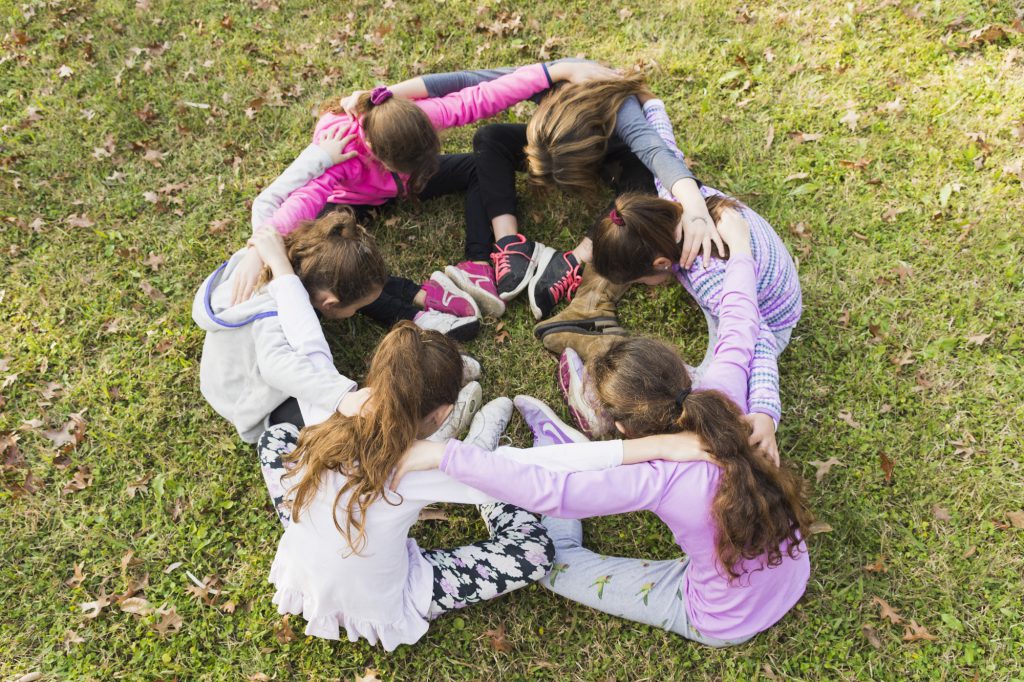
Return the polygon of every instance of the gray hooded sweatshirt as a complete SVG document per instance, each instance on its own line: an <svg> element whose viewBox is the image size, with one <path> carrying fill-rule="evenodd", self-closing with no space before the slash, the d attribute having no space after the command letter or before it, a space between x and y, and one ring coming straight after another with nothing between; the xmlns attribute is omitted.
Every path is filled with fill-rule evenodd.
<svg viewBox="0 0 1024 682"><path fill-rule="evenodd" d="M275 300L271 292L274 283L240 304L226 307L215 305L214 291L231 276L245 254L244 248L206 279L194 297L192 317L206 333L200 368L200 392L215 410L234 425L243 440L254 444L266 427L269 414L289 397L310 402L332 412L345 394L356 388L355 382L338 374L318 371L308 357L297 352L288 342L278 319Z"/></svg>

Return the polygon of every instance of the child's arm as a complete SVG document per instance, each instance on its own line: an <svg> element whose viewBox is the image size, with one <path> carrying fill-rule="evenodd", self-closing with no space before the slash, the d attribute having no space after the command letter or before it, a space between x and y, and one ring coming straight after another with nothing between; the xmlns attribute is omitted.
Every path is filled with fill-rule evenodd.
<svg viewBox="0 0 1024 682"><path fill-rule="evenodd" d="M775 335L768 325L762 321L755 346L749 381L749 412L765 414L771 417L777 425L781 418L781 404L779 388L779 374L777 362L777 352Z"/></svg>
<svg viewBox="0 0 1024 682"><path fill-rule="evenodd" d="M616 133L630 148L652 173L660 196L670 200L674 198L670 190L677 182L686 178L695 179L694 175L685 162L685 157L676 144L671 124L661 100L655 99L648 100L641 108L637 98L628 98L620 108L616 123Z"/></svg>

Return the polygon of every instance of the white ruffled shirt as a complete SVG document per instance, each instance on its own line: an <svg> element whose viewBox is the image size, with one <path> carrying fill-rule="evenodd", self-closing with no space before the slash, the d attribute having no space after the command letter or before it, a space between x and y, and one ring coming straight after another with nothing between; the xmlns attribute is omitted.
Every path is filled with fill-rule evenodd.
<svg viewBox="0 0 1024 682"><path fill-rule="evenodd" d="M435 470L404 475L396 493L387 493L388 504L381 500L370 506L365 517L366 545L357 556L334 525L335 498L345 479L338 472L326 472L318 492L297 523L294 519L281 538L268 580L277 587L273 600L281 614L301 614L307 620L306 635L338 640L343 632L352 643L361 637L390 651L402 644L415 643L427 630L434 577L432 568L408 533L423 507L433 503L487 503L494 499ZM296 276L278 278L272 290L277 300L281 324L292 347L305 354L325 372L336 372L328 345L305 290ZM605 441L530 449L500 448L495 451L519 461L534 463L557 471L592 470L614 467L622 463L622 441ZM300 407L307 425L323 422L332 413L300 401ZM338 504L339 522L344 522L345 499Z"/></svg>

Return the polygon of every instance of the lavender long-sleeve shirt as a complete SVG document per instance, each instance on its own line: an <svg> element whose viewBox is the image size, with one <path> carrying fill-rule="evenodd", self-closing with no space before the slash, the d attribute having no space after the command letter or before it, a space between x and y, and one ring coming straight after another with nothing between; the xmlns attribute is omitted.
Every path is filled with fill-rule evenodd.
<svg viewBox="0 0 1024 682"><path fill-rule="evenodd" d="M725 640L746 638L766 629L783 617L802 596L811 570L805 545L801 542L796 559L789 556L789 543L782 543L783 559L779 566L768 568L764 557L741 562L742 576L731 583L718 562L715 547L716 527L710 511L720 481L721 468L707 462L677 463L659 461L585 472L555 472L497 456L453 440L446 448L440 469L449 476L505 501L536 512L564 518L582 518L642 510L652 511L670 528L679 547L691 558L681 586L691 624L703 634ZM726 269L719 311L719 337L711 367L696 390L719 389L746 411L749 366L759 329L754 264L751 256L732 256Z"/></svg>

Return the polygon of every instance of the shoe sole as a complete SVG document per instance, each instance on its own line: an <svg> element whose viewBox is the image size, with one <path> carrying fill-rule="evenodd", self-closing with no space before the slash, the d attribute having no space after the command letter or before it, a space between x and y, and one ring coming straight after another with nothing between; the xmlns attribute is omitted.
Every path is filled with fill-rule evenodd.
<svg viewBox="0 0 1024 682"><path fill-rule="evenodd" d="M559 320L536 324L534 328L535 338L542 339L548 334L558 332L570 332L591 335L600 335L604 334L621 335L627 334L623 329L621 333L610 329L619 325L617 318L612 315L592 318L576 320Z"/></svg>
<svg viewBox="0 0 1024 682"><path fill-rule="evenodd" d="M543 251L536 264L536 270L534 276L530 279L528 287L528 295L531 311L537 321L544 318L545 314L538 305L536 299L536 291L537 285L541 277L554 256L559 253L556 249L545 246Z"/></svg>
<svg viewBox="0 0 1024 682"><path fill-rule="evenodd" d="M470 294L469 294L460 287L456 285L454 281L444 273L435 270L430 276L430 280L434 281L446 292L454 296L467 300L472 310L475 317L480 317L480 309L477 303Z"/></svg>
<svg viewBox="0 0 1024 682"><path fill-rule="evenodd" d="M444 334L449 338L461 342L467 342L472 340L478 336L480 328L479 319L473 318L472 322L456 326Z"/></svg>
<svg viewBox="0 0 1024 682"><path fill-rule="evenodd" d="M477 411L473 418L468 432L464 442L488 450L493 450L496 446L511 420L513 409L513 402L506 397L499 397L486 404ZM503 414L501 418L498 422L498 430L497 434L494 438L495 445L491 447L486 447L482 444L475 442L480 439L486 426L480 428L480 432L473 432L478 420L482 418L491 406L498 404L502 405Z"/></svg>
<svg viewBox="0 0 1024 682"><path fill-rule="evenodd" d="M445 273L457 287L470 296L475 302L484 315L497 318L503 316L506 310L505 303L498 297L491 294L475 284L460 270L454 266L445 267Z"/></svg>
<svg viewBox="0 0 1024 682"><path fill-rule="evenodd" d="M513 401L513 405L518 409L521 402L528 402L545 414L546 418L550 421L556 422L563 426L571 440L568 442L586 442L590 439L583 433L567 424L545 403L531 396L523 395L517 395ZM533 434L533 430L532 425L528 424Z"/></svg>
<svg viewBox="0 0 1024 682"><path fill-rule="evenodd" d="M504 303L510 301L519 295L532 281L537 268L537 263L535 257L537 253L543 253L543 249L550 248L539 242L534 242L534 250L529 254L527 268L522 280L513 291L504 293L499 293L499 297Z"/></svg>
<svg viewBox="0 0 1024 682"><path fill-rule="evenodd" d="M478 382L470 382L460 393L458 400L463 398L463 391L468 394L465 400L465 406L460 416L459 424L452 432L450 437L455 438L467 430L476 414L480 409L483 395L482 388Z"/></svg>

